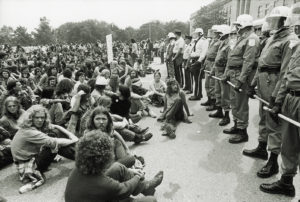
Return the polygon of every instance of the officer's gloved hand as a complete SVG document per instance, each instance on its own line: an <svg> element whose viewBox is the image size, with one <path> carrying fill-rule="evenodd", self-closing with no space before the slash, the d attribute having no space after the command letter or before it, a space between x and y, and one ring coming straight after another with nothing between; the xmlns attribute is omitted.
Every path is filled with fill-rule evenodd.
<svg viewBox="0 0 300 202"><path fill-rule="evenodd" d="M201 62L199 61L197 61L193 63L192 66L201 66Z"/></svg>
<svg viewBox="0 0 300 202"><path fill-rule="evenodd" d="M254 97L255 94L256 96L255 86L250 86L247 92L248 97L252 99L256 99Z"/></svg>
<svg viewBox="0 0 300 202"><path fill-rule="evenodd" d="M230 80L230 78L225 75L224 74L221 78L221 81L224 83L228 83L226 82Z"/></svg>
<svg viewBox="0 0 300 202"><path fill-rule="evenodd" d="M240 92L240 90L242 86L242 81L241 83L238 79L237 82L234 88L235 91Z"/></svg>
<svg viewBox="0 0 300 202"><path fill-rule="evenodd" d="M275 103L276 97L272 96L270 98L269 104L269 108L273 109L272 108L274 107Z"/></svg>
<svg viewBox="0 0 300 202"><path fill-rule="evenodd" d="M208 72L208 76L211 78L213 75L214 77L214 73L215 72L212 71Z"/></svg>
<svg viewBox="0 0 300 202"><path fill-rule="evenodd" d="M276 103L275 103L273 107L272 107L270 111L270 115L274 122L277 122L275 123L279 124L279 119L278 114L280 113L281 109L281 108L280 104Z"/></svg>

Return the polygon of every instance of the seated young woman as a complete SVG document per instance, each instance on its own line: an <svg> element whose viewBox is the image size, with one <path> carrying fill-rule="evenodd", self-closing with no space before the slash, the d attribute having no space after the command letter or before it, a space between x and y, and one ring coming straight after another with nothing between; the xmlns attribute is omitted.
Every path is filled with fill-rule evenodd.
<svg viewBox="0 0 300 202"><path fill-rule="evenodd" d="M46 171L58 152L58 154L65 156L63 151L64 147L70 146L78 141L77 137L61 126L51 124L50 120L50 116L46 108L40 105L34 105L23 113L19 120L19 129L11 143L11 150L14 161L16 165L20 180L26 184L18 190L21 193L31 190L41 185L46 181L42 173ZM65 137L51 137L47 134L54 129L58 130ZM73 159L75 154L73 153Z"/></svg>
<svg viewBox="0 0 300 202"><path fill-rule="evenodd" d="M129 149L121 135L114 130L113 129L113 123L112 119L108 110L103 107L96 107L96 108L92 110L91 114L88 119L86 125L86 129L84 133L85 134L90 131L96 130L100 130L108 134L114 142L114 151L115 161L117 161L121 163L127 167L132 167L136 162L136 158L132 155L130 153Z"/></svg>
<svg viewBox="0 0 300 202"><path fill-rule="evenodd" d="M193 115L189 110L188 106L186 102L186 98L184 92L180 90L180 89L179 85L175 79L170 79L167 83L167 91L165 95L164 102L164 111L163 109L162 114L158 119L158 121L164 121L165 123L164 127L162 127L165 131L162 136L168 136L172 139L176 137L175 133L177 125L181 122L191 123L191 122L187 117L187 116L191 116ZM186 115L184 112L185 109Z"/></svg>
<svg viewBox="0 0 300 202"><path fill-rule="evenodd" d="M130 118L135 123L139 121L142 117L143 116L150 116L154 118L157 116L150 109L142 100L147 99L147 96L141 96L131 92L129 88L123 85L120 85L118 90L117 92L117 96L111 96L112 100L111 111L114 115L115 114L119 115L128 119Z"/></svg>
<svg viewBox="0 0 300 202"><path fill-rule="evenodd" d="M114 145L109 136L101 130L93 130L88 132L79 140L76 153L76 166L72 171L67 183L65 193L65 202L105 202L109 201L120 202L156 202L156 200L153 196L155 192L155 188L160 185L163 179L163 172L161 171L156 174L152 180L144 180L144 173L142 172L131 170L127 168L123 165L114 161ZM141 193L146 197L131 198L132 195L135 196Z"/></svg>
<svg viewBox="0 0 300 202"><path fill-rule="evenodd" d="M142 85L141 79L140 79L136 70L132 70L128 76L126 77L124 85L128 87L131 91L132 92L134 93L142 96L146 94L147 93L147 89L143 88Z"/></svg>
<svg viewBox="0 0 300 202"><path fill-rule="evenodd" d="M23 110L21 105L19 101L16 97L12 96L10 96L5 99L3 109L3 115L1 119L0 120L0 126L8 132L10 140L11 138L12 140L14 136L17 132L19 128L17 121L18 121L19 117L23 114L24 110Z"/></svg>
<svg viewBox="0 0 300 202"><path fill-rule="evenodd" d="M109 114L111 115L113 122L113 126L116 131L122 136L125 141L130 141L136 143L136 144L147 141L151 139L153 135L152 133L145 133L148 131L149 127L147 127L143 129L137 125L129 122L127 119L115 114ZM111 98L106 96L103 96L98 100L97 105L106 108L109 112L112 103Z"/></svg>
<svg viewBox="0 0 300 202"><path fill-rule="evenodd" d="M151 83L149 87L150 91L150 95L149 97L151 101L151 103L155 106L159 107L164 106L164 99L167 87L165 83L161 79L161 73L158 71L157 70L154 74L154 79Z"/></svg>

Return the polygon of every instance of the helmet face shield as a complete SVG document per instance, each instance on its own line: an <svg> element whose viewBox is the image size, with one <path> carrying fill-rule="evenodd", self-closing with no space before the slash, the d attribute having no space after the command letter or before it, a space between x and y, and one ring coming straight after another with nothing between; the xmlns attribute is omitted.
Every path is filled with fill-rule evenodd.
<svg viewBox="0 0 300 202"><path fill-rule="evenodd" d="M287 26L293 26L300 25L300 2L299 2L295 4L292 8L290 13L287 18L286 23Z"/></svg>
<svg viewBox="0 0 300 202"><path fill-rule="evenodd" d="M271 30L277 30L283 27L284 26L284 22L286 18L284 17L270 17L266 19L267 22L269 26L270 31Z"/></svg>
<svg viewBox="0 0 300 202"><path fill-rule="evenodd" d="M300 25L295 25L294 27L294 31L296 35L300 36Z"/></svg>
<svg viewBox="0 0 300 202"><path fill-rule="evenodd" d="M289 16L287 20L289 25L292 26L300 25L300 14L291 14L293 15Z"/></svg>

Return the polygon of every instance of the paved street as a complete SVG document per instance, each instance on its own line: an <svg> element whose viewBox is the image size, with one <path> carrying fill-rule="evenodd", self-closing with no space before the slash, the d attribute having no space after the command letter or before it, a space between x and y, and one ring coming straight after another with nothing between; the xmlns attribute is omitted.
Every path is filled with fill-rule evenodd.
<svg viewBox="0 0 300 202"><path fill-rule="evenodd" d="M149 126L155 136L147 143L139 145L130 145L133 152L144 157L146 161L146 178L150 178L160 170L164 170L164 179L162 185L158 187L156 194L158 201L163 202L205 202L209 201L230 202L279 202L298 201L300 198L300 181L298 176L294 179L297 193L295 198L282 197L265 194L259 191L259 184L265 182L272 182L281 175L264 180L256 177L256 171L264 165L265 161L244 157L241 153L244 148L252 148L256 146L258 133L258 102L251 99L250 116L250 127L248 131L250 138L249 142L245 144L232 145L227 142L229 136L222 133L223 128L217 125L219 120L208 118L208 114L199 102L189 102L190 110L196 115L191 118L193 124L180 124L177 130L177 137L174 141L162 136L161 137L160 124L155 119L149 118L143 119L140 124L143 126ZM10 166L0 171L0 195L12 202L42 202L40 201L58 202L63 201L63 196L67 178L74 164L74 163L64 158L61 162L52 164L51 171L46 173L47 181L43 186L31 192L21 195L17 192L21 184L18 180L14 166ZM156 70L158 67L165 76L165 66L160 65L156 59L152 65ZM143 79L146 86L152 79L152 75ZM158 115L160 109L153 109Z"/></svg>

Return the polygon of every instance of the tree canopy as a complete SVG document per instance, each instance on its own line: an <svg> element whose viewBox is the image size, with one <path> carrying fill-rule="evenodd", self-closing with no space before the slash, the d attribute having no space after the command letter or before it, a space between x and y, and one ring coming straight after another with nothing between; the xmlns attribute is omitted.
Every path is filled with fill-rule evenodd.
<svg viewBox="0 0 300 202"><path fill-rule="evenodd" d="M124 29L119 28L117 25L92 19L79 22L68 22L63 24L56 29L53 29L50 25L50 21L45 17L41 17L39 26L32 33L28 33L25 27L20 26L14 29L12 27L6 26L1 27L0 32L0 44L20 45L24 46L52 44L57 42L64 43L94 43L99 40L103 42L107 34L112 34L114 39L120 41L127 42L132 38L138 41L144 40L150 38L154 41L165 37L170 32L174 32L175 29L181 30L183 34L189 33L189 24L184 22L174 21L170 21L165 23L158 21L153 21L143 24L137 29L131 27L127 27Z"/></svg>
<svg viewBox="0 0 300 202"><path fill-rule="evenodd" d="M194 17L193 16L194 20L193 28L201 27L204 31L205 32L212 27L212 25L222 24L226 24L227 22L226 15L224 11L223 10L223 6L229 1L227 0L217 0L212 3L199 9Z"/></svg>

